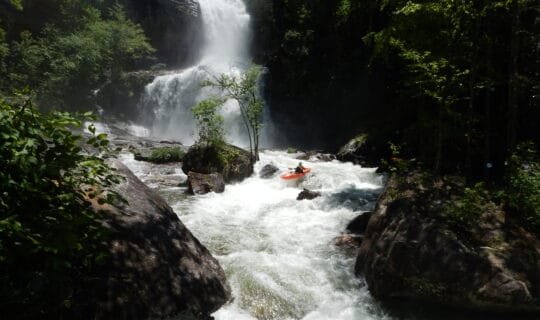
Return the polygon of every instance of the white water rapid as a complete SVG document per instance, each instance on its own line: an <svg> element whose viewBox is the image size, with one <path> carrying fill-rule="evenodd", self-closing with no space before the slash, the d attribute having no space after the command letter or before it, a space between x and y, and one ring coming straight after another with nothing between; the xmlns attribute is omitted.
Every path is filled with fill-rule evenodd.
<svg viewBox="0 0 540 320"><path fill-rule="evenodd" d="M312 172L302 182L290 184L277 177L266 179L259 178L258 173L264 164L272 163L283 171L298 164L295 155L280 151L265 151L256 165L254 175L240 183L226 186L225 192L221 194L212 193L201 196L187 196L182 193L186 188L164 186L157 183L160 172L168 172L169 178L174 176L182 181L186 178L180 169L157 170L150 164L133 160L132 155L124 155L122 159L142 180L158 190L164 196L183 222L219 261L225 271L235 299L212 315L218 320L269 319L331 319L335 320L370 319L390 319L376 305L367 290L353 274L355 256L335 247L331 240L340 234L350 220L363 211L371 210L382 183L382 177L370 169L348 163L305 161L304 166L312 168ZM297 201L296 197L303 187L322 192L322 196L313 200Z"/></svg>
<svg viewBox="0 0 540 320"><path fill-rule="evenodd" d="M152 136L178 140L184 144L188 145L193 143L196 129L191 109L197 103L213 94L220 94L207 88L201 88L200 83L211 75L216 76L221 74L238 75L249 66L250 62L248 51L249 27L250 17L242 0L199 0L200 4L205 38L200 61L195 65L181 71L158 77L146 87L141 105L143 114L152 121L149 125ZM244 128L241 124L239 109L236 101L228 101L221 112L225 120L225 126L229 141L235 144L245 146L248 142Z"/></svg>

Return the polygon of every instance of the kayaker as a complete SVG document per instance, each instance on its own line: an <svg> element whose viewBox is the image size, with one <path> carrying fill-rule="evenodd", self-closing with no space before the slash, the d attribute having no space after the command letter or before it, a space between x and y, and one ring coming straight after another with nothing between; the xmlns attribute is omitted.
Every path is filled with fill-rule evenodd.
<svg viewBox="0 0 540 320"><path fill-rule="evenodd" d="M303 173L305 168L302 164L302 162L299 162L298 166L295 169L295 173Z"/></svg>

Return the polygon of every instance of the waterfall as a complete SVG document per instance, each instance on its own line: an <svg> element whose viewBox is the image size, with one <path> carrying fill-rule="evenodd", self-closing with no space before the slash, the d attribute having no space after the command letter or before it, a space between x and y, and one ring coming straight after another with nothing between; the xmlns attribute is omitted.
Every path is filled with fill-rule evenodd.
<svg viewBox="0 0 540 320"><path fill-rule="evenodd" d="M201 10L204 32L204 45L199 62L195 65L183 70L158 77L145 88L145 92L141 103L142 111L151 122L146 124L150 127L151 135L162 138L178 140L186 145L194 142L196 128L191 109L196 104L213 94L220 94L214 89L201 87L200 83L211 75L215 76L225 73L231 75L238 75L249 66L250 61L248 51L249 27L250 17L242 0L199 0ZM230 100L221 108L220 112L224 118L228 141L241 146L246 146L249 142L241 123L241 117L237 101Z"/></svg>

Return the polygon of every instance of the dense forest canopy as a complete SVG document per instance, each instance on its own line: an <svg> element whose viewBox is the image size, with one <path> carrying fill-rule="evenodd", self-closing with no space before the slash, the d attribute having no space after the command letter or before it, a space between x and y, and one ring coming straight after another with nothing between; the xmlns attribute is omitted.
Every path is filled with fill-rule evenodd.
<svg viewBox="0 0 540 320"><path fill-rule="evenodd" d="M125 72L147 67L152 63L154 50L149 43L141 27L127 18L122 7L111 1L60 1L46 1L2 2L2 10L0 14L1 38L1 46L0 66L4 75L0 81L0 89L6 94L25 87L32 89L39 107L46 108L81 110L95 108L95 92L109 82L119 82Z"/></svg>
<svg viewBox="0 0 540 320"><path fill-rule="evenodd" d="M539 140L537 126L539 93L539 7L536 1L362 1L273 1L271 5L264 1L250 0L250 5L255 13L256 36L255 53L270 67L269 102L278 110L283 108L303 122L320 128L319 145L339 146L331 137L343 138L340 128L345 127L358 132L368 131L407 146L407 150L438 168L459 166L462 171L481 170L485 162L495 162L498 168L519 140ZM309 118L314 114L333 121L319 121Z"/></svg>

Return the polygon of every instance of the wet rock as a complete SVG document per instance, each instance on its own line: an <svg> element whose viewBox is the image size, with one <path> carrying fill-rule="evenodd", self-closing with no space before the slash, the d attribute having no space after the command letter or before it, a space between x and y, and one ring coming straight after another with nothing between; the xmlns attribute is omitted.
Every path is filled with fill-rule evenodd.
<svg viewBox="0 0 540 320"><path fill-rule="evenodd" d="M225 185L222 174L216 173L208 174L204 174L193 172L189 172L187 181L188 187L188 193L202 195L211 192L222 193L225 189Z"/></svg>
<svg viewBox="0 0 540 320"><path fill-rule="evenodd" d="M259 174L260 178L267 179L274 177L275 175L279 170L274 164L266 164L261 170Z"/></svg>
<svg viewBox="0 0 540 320"><path fill-rule="evenodd" d="M97 211L103 212L103 224L110 233L107 244L109 254L106 259L106 264L84 286L85 294L75 294L74 299L74 306L84 305L93 316L87 316L94 319L147 319L168 318L174 315L188 312L202 317L207 316L222 306L230 298L230 289L227 285L224 272L218 262L181 222L178 217L164 200L140 181L133 173L117 160L108 160L109 165L116 169L115 173L126 178L121 183L112 187L112 191L120 195L120 198L111 203L100 204L97 198L91 200L92 207Z"/></svg>
<svg viewBox="0 0 540 320"><path fill-rule="evenodd" d="M363 234L365 231L367 227L369 220L372 216L372 212L364 212L356 217L350 222L349 223L346 228L346 231L355 234Z"/></svg>
<svg viewBox="0 0 540 320"><path fill-rule="evenodd" d="M522 312L540 312L540 241L536 236L519 227L505 223L505 212L498 206L492 203L485 203L479 210L471 224L458 223L450 218L446 206L453 203L463 189L459 179L431 178L419 173L412 173L399 179L391 178L379 200L366 229L355 267L356 273L365 277L370 291L376 296L386 298L404 298L450 305L465 308L489 311Z"/></svg>
<svg viewBox="0 0 540 320"><path fill-rule="evenodd" d="M349 248L356 248L360 247L362 241L362 237L357 235L351 234L343 234L334 238L332 241L333 245L340 247Z"/></svg>
<svg viewBox="0 0 540 320"><path fill-rule="evenodd" d="M311 200L313 199L321 196L321 193L316 191L312 191L304 188L298 195L296 199L299 200Z"/></svg>
<svg viewBox="0 0 540 320"><path fill-rule="evenodd" d="M182 171L186 174L191 171L205 174L216 173L220 173L226 183L235 182L239 182L253 174L253 165L250 152L229 144L223 144L218 146L205 144L198 144L191 146L183 159Z"/></svg>
<svg viewBox="0 0 540 320"><path fill-rule="evenodd" d="M307 151L296 157L296 159L306 161L311 159L315 159L322 162L328 162L336 159L336 156L332 154L328 153L322 153L318 151Z"/></svg>
<svg viewBox="0 0 540 320"><path fill-rule="evenodd" d="M337 160L345 162L352 162L360 165L366 167L375 167L379 166L380 159L384 156L369 139L367 134L361 134L352 139L343 146L340 149L336 155Z"/></svg>

